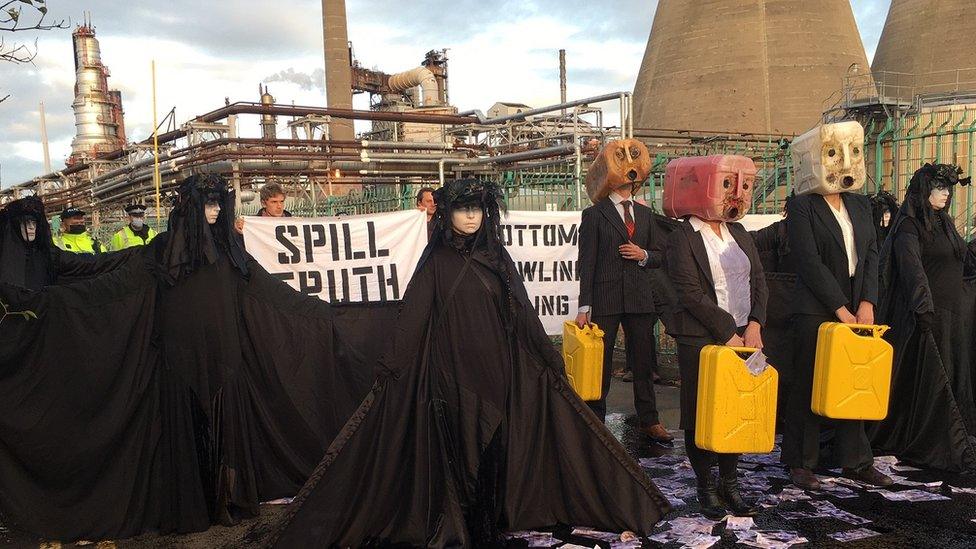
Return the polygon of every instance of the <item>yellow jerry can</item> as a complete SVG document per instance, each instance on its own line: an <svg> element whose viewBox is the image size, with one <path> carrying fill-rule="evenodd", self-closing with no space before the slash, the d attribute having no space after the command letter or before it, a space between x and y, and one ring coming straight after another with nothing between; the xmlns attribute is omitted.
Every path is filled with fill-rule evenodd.
<svg viewBox="0 0 976 549"><path fill-rule="evenodd" d="M758 350L751 348L745 348L709 345L700 352L695 435L695 444L700 448L720 453L769 453L774 445L777 399L778 373L772 366L768 366L756 376L747 368L745 360Z"/></svg>
<svg viewBox="0 0 976 549"><path fill-rule="evenodd" d="M851 325L825 321L819 328L814 367L811 408L814 413L831 419L880 420L887 417L893 357L893 347L881 337L890 327L875 325Z"/></svg>
<svg viewBox="0 0 976 549"><path fill-rule="evenodd" d="M580 329L574 321L565 321L563 332L563 355L566 374L571 385L583 401L599 400L602 395L603 365L603 357L604 349L603 340L604 332L595 324L591 323Z"/></svg>

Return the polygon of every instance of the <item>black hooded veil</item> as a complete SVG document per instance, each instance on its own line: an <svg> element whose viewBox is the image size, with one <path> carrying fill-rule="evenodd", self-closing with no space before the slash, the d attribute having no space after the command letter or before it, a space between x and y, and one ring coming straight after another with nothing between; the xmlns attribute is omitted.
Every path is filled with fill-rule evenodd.
<svg viewBox="0 0 976 549"><path fill-rule="evenodd" d="M453 182L436 192L436 229L404 297L390 350L381 363L375 385L330 447L269 541L279 547L319 547L393 543L420 546L478 546L498 541L499 532L562 524L583 524L607 530L648 533L670 506L620 444L572 390L564 376L562 360L547 337L510 259L500 242L498 192L492 184L472 180ZM451 219L454 208L474 203L485 212L482 227L474 236L460 236L452 230Z"/></svg>
<svg viewBox="0 0 976 549"><path fill-rule="evenodd" d="M34 196L29 196L9 203L0 212L0 282L32 290L38 290L48 285L86 279L115 269L128 260L128 253L90 255L66 252L53 245L50 226L46 217L43 201ZM20 229L25 220L34 220L36 228L34 241L26 241Z"/></svg>
<svg viewBox="0 0 976 549"><path fill-rule="evenodd" d="M971 280L964 280L963 269L966 247L947 211L950 206L936 212L929 203L930 190L939 187L949 188L950 194L956 182L968 184L968 180L959 181L956 166L927 164L914 174L905 198L881 252L882 295L878 315L879 322L890 325L891 329L885 336L894 346L894 365L888 417L871 428L869 435L875 448L926 466L955 472L976 470L976 407L973 394L974 340L974 314L976 310L976 291Z"/></svg>
<svg viewBox="0 0 976 549"><path fill-rule="evenodd" d="M259 502L296 494L329 444L367 392L374 377L358 355L344 343L332 309L327 302L302 295L275 278L245 254L232 231L233 201L222 179L196 175L183 183L167 232L131 253L130 260L114 271L83 282L51 286L36 293L0 284L0 299L13 311L31 310L38 318L6 317L0 325L0 510L4 524L53 540L118 539L148 531L191 532L256 513ZM215 225L206 225L202 210L207 201L217 201L223 207Z"/></svg>

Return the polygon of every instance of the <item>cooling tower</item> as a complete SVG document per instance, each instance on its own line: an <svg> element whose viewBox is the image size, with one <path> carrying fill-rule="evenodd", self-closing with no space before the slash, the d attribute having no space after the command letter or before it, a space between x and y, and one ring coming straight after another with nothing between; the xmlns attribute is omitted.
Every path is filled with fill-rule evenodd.
<svg viewBox="0 0 976 549"><path fill-rule="evenodd" d="M706 130L741 133L799 134L815 125L823 112L838 101L844 77L855 63L862 72L869 68L849 0L660 0L634 91L635 128Z"/></svg>
<svg viewBox="0 0 976 549"><path fill-rule="evenodd" d="M976 46L971 33L976 24L976 4L971 0L892 0L872 66L872 71L884 95L902 97L921 94L976 90Z"/></svg>

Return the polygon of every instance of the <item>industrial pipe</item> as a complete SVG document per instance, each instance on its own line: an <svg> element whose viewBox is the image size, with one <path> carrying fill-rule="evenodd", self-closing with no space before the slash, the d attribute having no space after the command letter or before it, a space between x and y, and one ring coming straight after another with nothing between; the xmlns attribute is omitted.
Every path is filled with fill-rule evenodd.
<svg viewBox="0 0 976 549"><path fill-rule="evenodd" d="M420 86L423 94L423 106L434 106L439 104L438 93L438 87L436 79L433 73L425 67L417 67L412 69L391 75L388 81L389 87L395 92L403 92L413 87Z"/></svg>

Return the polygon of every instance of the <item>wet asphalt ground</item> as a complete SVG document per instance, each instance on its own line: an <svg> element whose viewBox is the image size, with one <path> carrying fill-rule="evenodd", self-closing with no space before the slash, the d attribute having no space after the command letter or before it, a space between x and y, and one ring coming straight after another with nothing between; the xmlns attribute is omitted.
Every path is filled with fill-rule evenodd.
<svg viewBox="0 0 976 549"><path fill-rule="evenodd" d="M905 478L904 484L892 486L887 492L914 490L928 498L946 498L933 501L890 501L880 494L842 480L825 483L827 492L802 492L790 484L776 454L743 456L740 472L744 492L765 505L752 526L733 532L735 525L724 522L713 523L701 522L694 493L694 477L686 460L680 433L673 447L658 445L641 436L634 427L631 385L614 379L608 401L608 425L671 500L675 508L654 530L644 547L710 546L715 547L788 547L777 540L808 540L792 547L897 548L976 548L976 493L958 493L951 488L976 488L976 479L932 471L905 470L905 466L880 457L876 463ZM252 547L286 509L280 505L263 505L261 516L230 527L216 526L205 532L179 536L146 535L114 542L115 547L141 549L169 547L202 548ZM530 538L537 542L553 546L620 547L636 546L602 541L598 535L572 535L571 529L563 528ZM664 424L675 431L678 423L678 388L657 385L658 403ZM42 539L0 526L0 547L39 547ZM853 531L872 536L855 541L839 542L831 537ZM837 478L839 471L816 471L825 478ZM514 539L512 545L525 547L528 540ZM941 481L939 486L917 485ZM103 542L98 549L114 546ZM80 545L64 544L66 548Z"/></svg>

